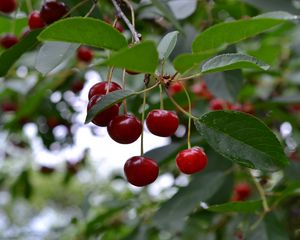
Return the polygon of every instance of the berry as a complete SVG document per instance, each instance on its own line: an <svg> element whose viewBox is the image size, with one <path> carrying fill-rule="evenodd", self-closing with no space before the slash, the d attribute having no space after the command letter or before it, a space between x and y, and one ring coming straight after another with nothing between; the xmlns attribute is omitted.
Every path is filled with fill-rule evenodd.
<svg viewBox="0 0 300 240"><path fill-rule="evenodd" d="M102 112L97 114L92 121L95 125L102 126L102 127L107 126L112 119L117 116L119 112L119 108L118 104L114 104L113 106L107 109ZM89 101L87 108L88 112L98 101L100 101L103 95L94 95Z"/></svg>
<svg viewBox="0 0 300 240"><path fill-rule="evenodd" d="M15 11L17 7L17 1L15 0L0 0L0 11L4 13L8 13L7 14L11 13Z"/></svg>
<svg viewBox="0 0 300 240"><path fill-rule="evenodd" d="M114 82L111 82L110 84L107 82L100 82L91 87L91 89L89 91L88 97L90 100L93 96L98 95L106 95L107 91L108 87L109 89L108 93L109 92L112 92L117 90L121 90L123 88L120 85Z"/></svg>
<svg viewBox="0 0 300 240"><path fill-rule="evenodd" d="M7 49L18 43L19 40L18 39L15 35L11 34L7 34L3 36L2 36L0 40L0 44L3 48Z"/></svg>
<svg viewBox="0 0 300 240"><path fill-rule="evenodd" d="M83 88L84 86L84 82L80 79L76 79L78 80L73 81L71 86L71 90L75 93L76 93L80 92Z"/></svg>
<svg viewBox="0 0 300 240"><path fill-rule="evenodd" d="M207 86L205 82L206 81L196 82L191 88L191 91L196 95L205 99L208 100L212 99L213 97L212 93L209 91Z"/></svg>
<svg viewBox="0 0 300 240"><path fill-rule="evenodd" d="M68 10L67 6L62 2L52 1L46 1L43 5L40 11L40 16L44 23L48 25L60 19L65 15L67 14Z"/></svg>
<svg viewBox="0 0 300 240"><path fill-rule="evenodd" d="M115 117L109 124L107 128L109 134L112 139L119 143L124 144L128 144L133 142L137 140L141 134L142 130L142 125L141 123L135 116L126 114L127 115L123 115Z"/></svg>
<svg viewBox="0 0 300 240"><path fill-rule="evenodd" d="M33 11L29 16L28 20L28 24L31 31L32 30L42 28L46 25L45 24L41 18L40 13L39 11Z"/></svg>
<svg viewBox="0 0 300 240"><path fill-rule="evenodd" d="M240 201L238 200L242 201L248 198L251 194L251 188L248 183L238 183L234 188L234 197L235 195L238 201Z"/></svg>
<svg viewBox="0 0 300 240"><path fill-rule="evenodd" d="M3 112L15 112L17 109L17 105L13 102L7 101L3 101L5 102L1 103L1 108Z"/></svg>
<svg viewBox="0 0 300 240"><path fill-rule="evenodd" d="M91 49L87 47L83 46L80 46L77 50L77 55L76 55L78 60L81 61L88 63L90 63L92 61L93 57L93 53Z"/></svg>
<svg viewBox="0 0 300 240"><path fill-rule="evenodd" d="M200 171L206 167L207 163L207 157L205 153L202 148L198 147L194 147L192 148L183 150L177 154L176 159L176 164L179 170L184 173L187 174L192 174Z"/></svg>
<svg viewBox="0 0 300 240"><path fill-rule="evenodd" d="M209 103L209 108L212 110L220 110L229 109L229 104L225 101L221 99L212 99Z"/></svg>
<svg viewBox="0 0 300 240"><path fill-rule="evenodd" d="M172 95L173 95L182 91L183 89L183 87L181 83L177 82L174 83L173 83L169 86L168 90L171 96Z"/></svg>
<svg viewBox="0 0 300 240"><path fill-rule="evenodd" d="M159 170L159 168L156 162L152 159L140 156L134 156L127 160L124 166L124 171L127 179L130 184L140 187L145 186L155 181L158 176Z"/></svg>
<svg viewBox="0 0 300 240"><path fill-rule="evenodd" d="M179 123L179 120L177 114L171 111L156 109L157 110L152 110L147 116L146 120L146 124L150 132L155 135L163 137L167 137L173 135L176 131L178 127Z"/></svg>

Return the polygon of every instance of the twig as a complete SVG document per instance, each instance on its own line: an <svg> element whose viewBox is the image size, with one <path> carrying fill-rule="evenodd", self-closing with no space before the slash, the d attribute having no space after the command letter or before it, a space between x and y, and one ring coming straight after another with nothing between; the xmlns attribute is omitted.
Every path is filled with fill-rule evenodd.
<svg viewBox="0 0 300 240"><path fill-rule="evenodd" d="M140 42L139 35L132 24L131 24L129 20L123 12L120 7L116 1L117 0L112 0L112 2L117 12L117 13L123 20L128 27L130 31L132 34L134 41L135 43Z"/></svg>

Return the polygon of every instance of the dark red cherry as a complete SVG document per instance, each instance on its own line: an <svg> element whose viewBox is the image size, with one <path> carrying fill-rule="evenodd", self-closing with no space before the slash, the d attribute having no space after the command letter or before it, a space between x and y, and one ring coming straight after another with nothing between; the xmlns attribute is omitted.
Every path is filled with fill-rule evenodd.
<svg viewBox="0 0 300 240"><path fill-rule="evenodd" d="M3 48L7 49L18 43L19 40L18 39L15 35L11 34L7 34L3 36L0 39L0 44Z"/></svg>
<svg viewBox="0 0 300 240"><path fill-rule="evenodd" d="M77 49L77 51L76 55L78 60L81 61L88 63L90 63L92 61L93 57L93 52L89 47L81 46Z"/></svg>
<svg viewBox="0 0 300 240"><path fill-rule="evenodd" d="M235 194L238 198L238 199L243 201L244 200L248 198L251 194L251 188L248 183L247 183L241 182L243 183L237 183L239 184L235 185L234 190L234 196Z"/></svg>
<svg viewBox="0 0 300 240"><path fill-rule="evenodd" d="M83 80L79 79L78 79L74 81L73 81L71 85L71 89L74 93L78 93L79 92L83 89L84 85L84 84Z"/></svg>
<svg viewBox="0 0 300 240"><path fill-rule="evenodd" d="M119 112L119 108L118 104L114 104L113 106L107 109L102 112L97 114L92 121L95 125L102 126L102 127L107 126L112 119L117 116ZM88 112L98 101L100 101L102 97L102 95L94 95L89 101L87 108Z"/></svg>
<svg viewBox="0 0 300 240"><path fill-rule="evenodd" d="M209 108L212 110L220 110L229 109L229 104L225 101L221 99L212 99L209 103Z"/></svg>
<svg viewBox="0 0 300 240"><path fill-rule="evenodd" d="M1 108L3 112L15 112L17 109L17 104L13 102L7 101L3 101L3 103L1 103Z"/></svg>
<svg viewBox="0 0 300 240"><path fill-rule="evenodd" d="M132 143L138 139L141 134L142 130L142 125L140 121L136 117L132 115L126 114L127 115L123 115L115 117L109 124L107 128L109 134L112 139L117 142L123 144L128 144Z"/></svg>
<svg viewBox="0 0 300 240"><path fill-rule="evenodd" d="M39 28L43 28L45 25L44 21L42 20L40 16L40 12L38 11L34 11L29 15L28 22L28 23L30 30L39 29Z"/></svg>
<svg viewBox="0 0 300 240"><path fill-rule="evenodd" d="M62 2L52 1L46 1L43 5L40 11L40 16L44 23L48 25L60 19L65 15L67 14L68 10L67 6Z"/></svg>
<svg viewBox="0 0 300 240"><path fill-rule="evenodd" d="M88 97L90 100L93 96L98 95L106 95L108 89L108 92L112 92L117 90L121 90L123 88L120 85L114 82L109 83L107 82L100 82L91 87L91 89L89 91Z"/></svg>
<svg viewBox="0 0 300 240"><path fill-rule="evenodd" d="M150 184L155 181L158 176L159 170L159 168L156 162L152 159L140 156L135 156L127 160L124 166L124 172L127 179L130 184L140 187Z"/></svg>
<svg viewBox="0 0 300 240"><path fill-rule="evenodd" d="M17 7L17 1L15 0L0 0L0 12L6 13L7 14L11 13L15 11Z"/></svg>
<svg viewBox="0 0 300 240"><path fill-rule="evenodd" d="M147 115L146 122L147 127L152 134L163 137L167 137L173 135L176 131L178 127L179 123L179 120L177 114L171 111L156 109L157 110L153 110Z"/></svg>
<svg viewBox="0 0 300 240"><path fill-rule="evenodd" d="M194 147L192 148L183 150L177 154L176 159L176 164L179 170L184 173L187 174L192 174L200 171L206 167L207 163L207 157L205 153L202 148L198 147Z"/></svg>
<svg viewBox="0 0 300 240"><path fill-rule="evenodd" d="M171 83L171 84L168 89L168 90L171 95L175 95L175 94L180 92L183 91L183 86L182 84L178 82L173 82L175 83Z"/></svg>

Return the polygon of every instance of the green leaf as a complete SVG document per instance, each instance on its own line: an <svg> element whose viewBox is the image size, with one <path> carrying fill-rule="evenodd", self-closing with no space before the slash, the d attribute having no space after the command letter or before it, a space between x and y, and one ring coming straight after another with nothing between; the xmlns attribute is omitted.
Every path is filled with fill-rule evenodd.
<svg viewBox="0 0 300 240"><path fill-rule="evenodd" d="M259 69L263 70L267 70L270 66L260 61L254 57L251 56L238 53L226 53L228 54L224 54L216 56L212 58L207 61L202 65L201 70L203 73L207 73L224 71L236 69L247 68Z"/></svg>
<svg viewBox="0 0 300 240"><path fill-rule="evenodd" d="M79 45L78 44L74 44L62 42L45 42L40 49L36 58L36 62L35 67L39 72L43 74L47 74L61 63L71 58Z"/></svg>
<svg viewBox="0 0 300 240"><path fill-rule="evenodd" d="M38 39L42 41L61 41L65 42L78 43L101 48L105 48L114 50L118 50L122 48L127 46L127 42L124 36L120 33L114 28L110 25L102 21L93 18L73 17L60 20L52 24L43 30L39 36Z"/></svg>
<svg viewBox="0 0 300 240"><path fill-rule="evenodd" d="M88 111L85 123L89 123L97 114L105 110L110 107L114 104L119 102L128 97L135 95L136 93L130 90L116 90L118 91L111 92L106 95L103 96L100 101L99 101Z"/></svg>
<svg viewBox="0 0 300 240"><path fill-rule="evenodd" d="M41 30L34 30L36 31L31 31L27 36L21 39L21 41L12 47L3 52L0 56L0 63L1 61L0 68L0 77L5 76L14 63L26 52L29 51L35 47L36 47L39 42L37 41L37 37Z"/></svg>
<svg viewBox="0 0 300 240"><path fill-rule="evenodd" d="M160 0L151 0L154 6L161 11L164 16L179 30L182 31L182 28L180 24L176 18L175 17L172 11L166 3Z"/></svg>
<svg viewBox="0 0 300 240"><path fill-rule="evenodd" d="M178 72L183 73L192 68L197 67L205 60L215 54L215 51L211 52L201 53L195 53L181 54L176 57L173 62L174 67Z"/></svg>
<svg viewBox="0 0 300 240"><path fill-rule="evenodd" d="M211 197L220 187L224 181L225 177L223 173L219 172L207 172L209 173L199 174L195 175L188 186L180 189L171 199L163 203L159 210L156 213L153 220L156 227L161 228L161 229L174 231L176 232L181 230L183 226L184 218L189 214L199 205L200 201L205 201Z"/></svg>
<svg viewBox="0 0 300 240"><path fill-rule="evenodd" d="M260 200L256 200L254 201L247 201L231 202L210 206L207 210L209 211L222 213L231 212L251 213L254 213L261 208L262 205Z"/></svg>
<svg viewBox="0 0 300 240"><path fill-rule="evenodd" d="M122 68L133 71L137 72L150 73L154 73L158 64L158 55L155 44L149 41L146 41L135 45L129 48L123 49L118 52L114 54L106 61L101 64L106 65Z"/></svg>
<svg viewBox="0 0 300 240"><path fill-rule="evenodd" d="M28 19L27 17L23 18L16 18L16 20L13 16L13 18L4 17L0 16L0 34L3 33L11 32L12 30L12 24L14 24L14 34L18 35L17 36L21 34L21 33L28 24Z"/></svg>
<svg viewBox="0 0 300 240"><path fill-rule="evenodd" d="M248 114L232 111L213 111L202 116L202 117L195 121L196 128L203 137L213 149L234 162L246 167L258 169L265 171L275 171L287 165L288 161L284 153L280 143L272 131L262 122L258 119Z"/></svg>
<svg viewBox="0 0 300 240"><path fill-rule="evenodd" d="M299 17L286 13L282 12L273 12L266 15L259 16L249 19L244 19L231 22L220 23L209 28L196 37L194 41L192 46L193 52L197 53L210 51L214 50L218 50L224 47L229 44L236 43L250 37L252 37L267 30L288 20L294 20Z"/></svg>
<svg viewBox="0 0 300 240"><path fill-rule="evenodd" d="M177 36L179 32L178 31L174 31L165 35L161 41L160 42L157 48L159 55L159 59L162 60L166 60L169 56L175 47L177 40Z"/></svg>

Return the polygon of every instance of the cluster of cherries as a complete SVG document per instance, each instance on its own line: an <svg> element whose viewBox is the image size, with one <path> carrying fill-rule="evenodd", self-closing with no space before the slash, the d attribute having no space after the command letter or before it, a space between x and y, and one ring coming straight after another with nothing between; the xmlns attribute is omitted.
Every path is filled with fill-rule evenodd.
<svg viewBox="0 0 300 240"><path fill-rule="evenodd" d="M120 103L117 103L96 115L92 121L96 126L107 127L107 131L110 137L115 141L121 144L128 144L132 143L138 139L142 133L143 129L141 121L135 116L131 114L127 114L119 115L119 111ZM130 183L136 186L145 186L155 181L158 176L159 168L156 162L149 158L142 156L134 156L127 160L124 167L125 176ZM154 135L162 137L168 137L173 135L176 131L179 125L179 118L175 112L161 109L156 109L149 112L145 120L148 130ZM200 171L205 168L207 161L207 157L202 148L198 147L193 147L179 152L176 158L176 163L179 170L186 174L192 174ZM114 82L100 82L91 87L88 95L89 101L87 108L88 112L98 101L101 101L102 97L110 92L123 89L120 85Z"/></svg>

